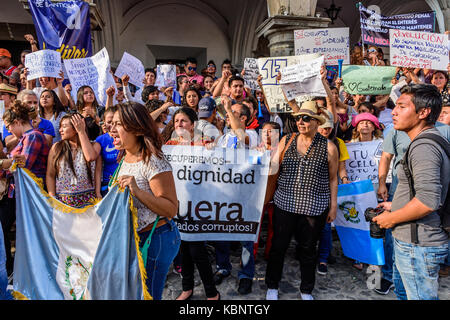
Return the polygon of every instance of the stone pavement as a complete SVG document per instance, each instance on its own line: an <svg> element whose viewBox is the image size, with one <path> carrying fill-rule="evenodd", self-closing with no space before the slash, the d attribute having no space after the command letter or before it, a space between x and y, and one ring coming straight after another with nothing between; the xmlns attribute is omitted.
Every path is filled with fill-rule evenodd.
<svg viewBox="0 0 450 320"><path fill-rule="evenodd" d="M339 240L334 239L332 254L336 259L336 263L328 265L328 274L324 276L316 273L316 281L315 288L312 294L316 300L396 300L396 296L391 289L388 295L381 295L367 288L366 282L369 275L366 274L367 264L362 272L352 267L352 260L343 255ZM233 268L230 276L224 279L222 283L217 287L221 295L221 300L265 300L267 288L264 281L266 266L266 262L263 257L264 248L259 247L257 258L256 257L255 276L251 293L242 297L237 291L238 283L237 273L239 269L240 257L240 249L232 251L231 260ZM299 300L300 273L298 260L295 259L295 242L292 241L286 255L282 278L279 289L279 300ZM166 287L163 294L163 300L174 300L181 292L181 276L170 271L167 278ZM450 277L440 278L439 299L444 300L450 300ZM197 271L194 292L192 300L206 300L204 289ZM215 265L213 261L213 271L215 271Z"/></svg>

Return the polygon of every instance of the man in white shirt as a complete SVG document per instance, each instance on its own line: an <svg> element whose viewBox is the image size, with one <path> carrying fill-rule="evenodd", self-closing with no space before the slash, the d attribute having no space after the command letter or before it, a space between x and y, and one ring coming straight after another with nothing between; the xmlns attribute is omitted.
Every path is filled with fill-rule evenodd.
<svg viewBox="0 0 450 320"><path fill-rule="evenodd" d="M216 105L215 100L209 97L205 97L200 100L198 106L198 115L199 119L196 123L195 127L195 131L201 132L202 137L209 137L213 141L218 138L221 134L217 127L212 124L215 119L216 115Z"/></svg>
<svg viewBox="0 0 450 320"><path fill-rule="evenodd" d="M227 113L227 126L231 127L230 131L220 137L217 141L216 146L227 148L255 148L258 144L258 135L256 131L252 129L245 129L251 117L250 110L247 106L241 103L236 103L232 105L230 97L222 96L222 103Z"/></svg>

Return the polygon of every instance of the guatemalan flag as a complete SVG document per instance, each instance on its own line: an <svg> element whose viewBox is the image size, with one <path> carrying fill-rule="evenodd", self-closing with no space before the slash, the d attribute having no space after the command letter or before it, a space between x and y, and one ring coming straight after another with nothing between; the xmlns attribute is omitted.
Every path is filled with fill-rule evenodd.
<svg viewBox="0 0 450 320"><path fill-rule="evenodd" d="M49 196L42 187L42 182L27 170L17 168L14 173L17 209L16 226L16 248L14 268L13 296L17 299L74 300L88 299L97 300L151 299L145 284L145 270L138 246L139 240L136 230L137 222L137 213L132 204L128 188L121 192L116 185L102 201L81 209L72 208Z"/></svg>
<svg viewBox="0 0 450 320"><path fill-rule="evenodd" d="M361 181L339 185L337 199L338 205L337 216L334 222L341 244L344 255L350 258L372 265L384 265L385 261L384 258L383 239L370 238L370 223L365 220L364 213L367 207L375 208L377 205L377 200L371 180L363 180Z"/></svg>

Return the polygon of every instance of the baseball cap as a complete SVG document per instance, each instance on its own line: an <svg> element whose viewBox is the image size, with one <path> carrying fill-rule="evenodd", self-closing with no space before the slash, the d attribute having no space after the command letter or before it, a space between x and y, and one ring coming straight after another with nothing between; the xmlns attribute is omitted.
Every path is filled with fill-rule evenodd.
<svg viewBox="0 0 450 320"><path fill-rule="evenodd" d="M215 100L209 97L205 97L200 100L198 106L198 114L199 118L209 118L212 114L215 108L216 108L216 104Z"/></svg>
<svg viewBox="0 0 450 320"><path fill-rule="evenodd" d="M7 49L1 48L0 49L0 56L4 56L10 58L11 58L11 54Z"/></svg>
<svg viewBox="0 0 450 320"><path fill-rule="evenodd" d="M322 111L326 114L325 118L326 120L324 124L319 127L323 129L329 128L333 128L334 126L334 118L332 113L328 110L324 110Z"/></svg>

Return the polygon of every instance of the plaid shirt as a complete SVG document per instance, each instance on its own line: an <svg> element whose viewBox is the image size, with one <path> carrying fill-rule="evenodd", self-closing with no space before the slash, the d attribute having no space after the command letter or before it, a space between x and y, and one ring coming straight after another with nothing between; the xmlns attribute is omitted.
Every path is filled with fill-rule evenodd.
<svg viewBox="0 0 450 320"><path fill-rule="evenodd" d="M11 156L18 155L25 155L26 161L25 168L29 169L33 173L38 177L45 180L47 165L47 160L50 148L46 139L42 132L37 129L33 129L26 131L20 139L18 144L11 152Z"/></svg>

